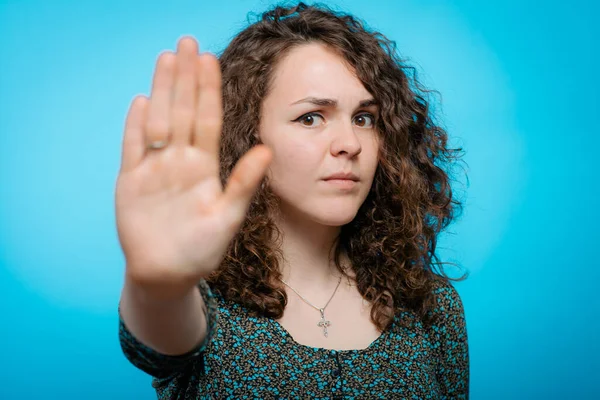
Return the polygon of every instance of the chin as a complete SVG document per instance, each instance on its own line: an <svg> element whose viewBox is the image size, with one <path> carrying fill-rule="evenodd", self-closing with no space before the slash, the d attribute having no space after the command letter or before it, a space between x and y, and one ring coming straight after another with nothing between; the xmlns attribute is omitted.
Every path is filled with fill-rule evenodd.
<svg viewBox="0 0 600 400"><path fill-rule="evenodd" d="M350 210L341 210L333 210L329 213L321 212L316 215L312 213L312 218L314 221L326 226L342 226L347 224L351 222L356 216L358 210L354 209Z"/></svg>
<svg viewBox="0 0 600 400"><path fill-rule="evenodd" d="M322 225L327 226L342 226L351 222L356 216L361 205L354 199L336 199L332 201L332 199L321 199L305 202L301 204L295 204L290 201L282 201L282 205L284 212L290 215L295 215L300 218L306 218Z"/></svg>

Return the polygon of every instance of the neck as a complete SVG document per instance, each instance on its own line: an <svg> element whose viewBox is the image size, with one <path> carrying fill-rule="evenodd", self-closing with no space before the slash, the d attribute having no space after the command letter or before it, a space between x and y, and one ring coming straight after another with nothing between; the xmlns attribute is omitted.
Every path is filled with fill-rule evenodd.
<svg viewBox="0 0 600 400"><path fill-rule="evenodd" d="M335 241L340 232L341 227L323 225L309 219L304 216L294 217L287 214L278 219L278 227L282 234L280 243L283 259L279 261L283 280L297 290L308 289L313 291L329 290L333 284L338 282L340 274L333 259ZM348 265L346 255L342 253L340 260L343 266Z"/></svg>

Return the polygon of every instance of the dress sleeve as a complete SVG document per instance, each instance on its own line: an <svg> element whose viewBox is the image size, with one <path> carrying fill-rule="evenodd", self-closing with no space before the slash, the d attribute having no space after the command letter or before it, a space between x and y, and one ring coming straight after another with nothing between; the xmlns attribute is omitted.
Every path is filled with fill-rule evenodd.
<svg viewBox="0 0 600 400"><path fill-rule="evenodd" d="M449 282L434 290L437 303L435 312L437 319L433 326L433 333L437 341L439 360L437 371L437 377L440 384L443 399L469 399L469 386L470 368L467 330L464 310L461 298L455 288Z"/></svg>
<svg viewBox="0 0 600 400"><path fill-rule="evenodd" d="M205 339L196 348L185 354L175 356L162 354L143 344L130 332L124 322L119 309L119 339L122 351L127 359L136 367L154 377L162 380L167 378L171 378L182 371L192 363L206 348L214 334L216 329L218 314L217 302L206 281L202 280L198 283L198 288L203 298L205 306L204 312L207 320L207 333Z"/></svg>

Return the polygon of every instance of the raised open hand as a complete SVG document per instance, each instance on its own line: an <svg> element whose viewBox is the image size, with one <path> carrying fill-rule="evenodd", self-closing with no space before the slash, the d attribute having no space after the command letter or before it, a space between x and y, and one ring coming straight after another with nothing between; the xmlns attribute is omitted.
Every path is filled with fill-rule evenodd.
<svg viewBox="0 0 600 400"><path fill-rule="evenodd" d="M250 200L265 174L272 157L271 151L264 145L256 146L241 158L235 167L224 190L219 179L219 147L222 124L221 72L216 56L208 54L199 55L197 41L189 36L179 39L176 53L166 51L158 57L150 98L140 95L133 100L126 120L123 142L122 163L116 186L116 213L119 238L126 259L128 276L138 282L154 286L183 285L194 286L199 279L207 275L219 266L232 239L241 227L247 212Z"/></svg>

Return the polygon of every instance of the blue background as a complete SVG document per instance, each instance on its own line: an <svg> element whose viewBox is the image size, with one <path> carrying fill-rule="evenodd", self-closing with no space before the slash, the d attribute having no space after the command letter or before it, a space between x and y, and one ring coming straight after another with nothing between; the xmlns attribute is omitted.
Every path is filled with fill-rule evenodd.
<svg viewBox="0 0 600 400"><path fill-rule="evenodd" d="M347 1L327 2L355 14L397 42L399 51L417 67L424 84L442 92L439 114L456 144L466 147L469 181L456 189L465 190L466 208L461 220L442 238L440 255L469 269L470 279L456 285L465 305L471 357L471 396L477 399L600 399L600 352L598 230L600 219L597 161L600 134L597 122L599 108L598 7L590 1L549 2L519 1ZM157 55L164 49L173 49L178 38L187 33L197 37L203 49L218 53L244 25L248 11L262 12L271 1L241 1L51 2L47 1L0 1L0 362L0 399L153 399L150 378L130 365L122 355L117 338L117 305L123 279L124 262L116 237L113 194L119 163L122 128L129 103L136 93L148 93Z"/></svg>

